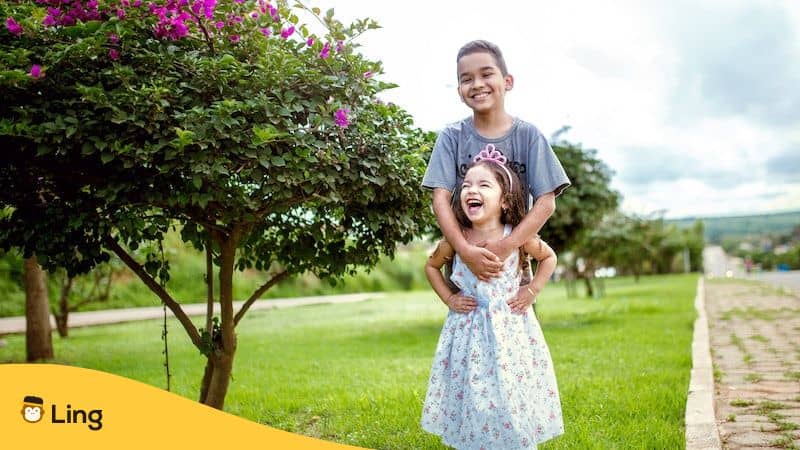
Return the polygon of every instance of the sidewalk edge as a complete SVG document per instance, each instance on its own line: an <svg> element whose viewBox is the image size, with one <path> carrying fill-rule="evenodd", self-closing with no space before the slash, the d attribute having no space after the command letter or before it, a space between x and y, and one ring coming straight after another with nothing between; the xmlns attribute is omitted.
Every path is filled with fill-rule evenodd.
<svg viewBox="0 0 800 450"><path fill-rule="evenodd" d="M705 305L705 290L704 279L702 275L698 280L695 304L697 315L694 325L692 348L692 366L685 413L685 434L687 450L714 449L721 449L721 443L714 410L714 390L713 365L710 353L709 333L708 322Z"/></svg>

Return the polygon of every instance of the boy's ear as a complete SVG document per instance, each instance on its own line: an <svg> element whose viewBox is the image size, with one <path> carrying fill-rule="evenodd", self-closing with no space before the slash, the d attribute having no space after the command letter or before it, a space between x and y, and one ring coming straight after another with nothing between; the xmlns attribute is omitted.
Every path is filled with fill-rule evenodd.
<svg viewBox="0 0 800 450"><path fill-rule="evenodd" d="M512 90L514 82L513 76L511 74L507 74L504 78L505 84L505 90L508 91Z"/></svg>

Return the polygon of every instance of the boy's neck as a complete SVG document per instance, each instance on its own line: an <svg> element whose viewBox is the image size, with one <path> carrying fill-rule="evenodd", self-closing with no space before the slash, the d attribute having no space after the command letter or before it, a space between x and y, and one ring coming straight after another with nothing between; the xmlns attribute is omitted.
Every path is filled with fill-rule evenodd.
<svg viewBox="0 0 800 450"><path fill-rule="evenodd" d="M474 127L480 135L490 139L502 137L510 130L513 125L513 117L503 110L501 111L493 111L482 113L473 113L473 119Z"/></svg>

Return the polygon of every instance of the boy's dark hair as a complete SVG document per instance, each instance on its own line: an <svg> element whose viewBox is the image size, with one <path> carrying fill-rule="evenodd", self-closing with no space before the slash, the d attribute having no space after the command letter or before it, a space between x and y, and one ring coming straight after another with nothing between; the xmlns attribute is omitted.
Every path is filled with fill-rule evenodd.
<svg viewBox="0 0 800 450"><path fill-rule="evenodd" d="M501 223L505 224L509 224L513 227L518 226L526 215L526 208L525 195L519 177L515 171L507 166L508 172L497 163L489 161L479 161L473 163L468 166L467 171L476 166L483 166L492 172L501 188L502 194L501 201L505 201L508 207L501 215ZM460 197L462 188L458 186L453 196L453 209L456 218L462 228L471 228L471 223L468 218L461 205ZM509 193L509 180L513 184L513 188ZM511 180L507 179L510 173Z"/></svg>
<svg viewBox="0 0 800 450"><path fill-rule="evenodd" d="M462 46L458 53L456 62L460 61L461 58L467 55L475 53L487 53L492 56L502 75L505 77L508 73L507 67L501 51L497 45L485 40L474 40Z"/></svg>

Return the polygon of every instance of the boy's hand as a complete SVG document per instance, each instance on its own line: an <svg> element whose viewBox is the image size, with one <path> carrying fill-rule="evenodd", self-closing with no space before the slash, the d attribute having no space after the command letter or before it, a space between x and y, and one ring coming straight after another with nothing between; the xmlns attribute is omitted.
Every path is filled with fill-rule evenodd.
<svg viewBox="0 0 800 450"><path fill-rule="evenodd" d="M490 251L499 258L500 261L505 261L511 254L517 248L509 247L509 243L508 239L503 239L496 241L487 241L483 247Z"/></svg>
<svg viewBox="0 0 800 450"><path fill-rule="evenodd" d="M536 297L539 293L529 285L525 286L520 286L517 295L508 300L507 302L513 313L522 314L527 313L532 304L535 303Z"/></svg>
<svg viewBox="0 0 800 450"><path fill-rule="evenodd" d="M461 292L457 292L450 295L445 302L447 305L453 312L466 314L474 310L477 306L477 302L473 298L462 295Z"/></svg>
<svg viewBox="0 0 800 450"><path fill-rule="evenodd" d="M479 246L469 245L464 251L460 252L459 256L477 278L483 281L488 281L492 278L500 275L503 265L502 261L492 252Z"/></svg>

